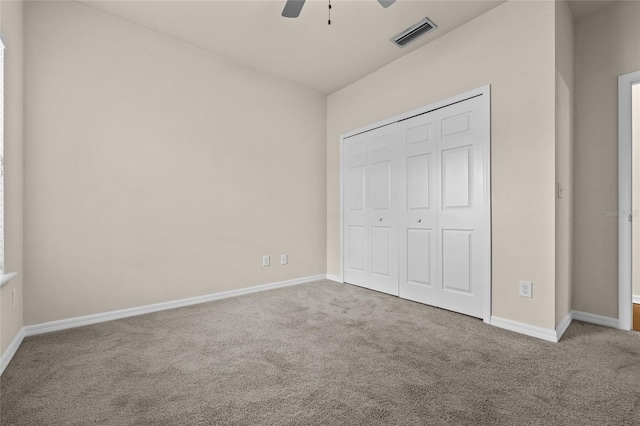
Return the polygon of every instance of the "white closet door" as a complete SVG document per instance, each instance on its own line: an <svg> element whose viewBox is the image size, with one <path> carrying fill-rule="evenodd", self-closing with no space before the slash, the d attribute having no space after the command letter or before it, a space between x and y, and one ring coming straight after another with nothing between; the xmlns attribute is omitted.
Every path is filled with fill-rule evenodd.
<svg viewBox="0 0 640 426"><path fill-rule="evenodd" d="M481 318L488 314L486 302L490 284L490 225L487 219L489 204L485 197L489 183L484 180L489 157L488 118L484 96L477 96L343 140L344 281L416 301Z"/></svg>
<svg viewBox="0 0 640 426"><path fill-rule="evenodd" d="M397 142L397 122L384 127L367 132L369 179L369 248L371 277L370 284L371 289L391 294L398 295L398 259L397 186L398 153L396 148Z"/></svg>
<svg viewBox="0 0 640 426"><path fill-rule="evenodd" d="M344 281L390 294L398 295L398 285L397 194L397 165L398 157L395 149L397 134L397 122L389 125L345 139L343 175L345 180L344 193L344 236L345 242Z"/></svg>
<svg viewBox="0 0 640 426"><path fill-rule="evenodd" d="M399 187L399 288L401 297L477 317L483 317L483 289L490 284L485 281L485 240L484 181L484 151L486 143L482 98L477 97L402 121L399 125L400 182Z"/></svg>
<svg viewBox="0 0 640 426"><path fill-rule="evenodd" d="M369 288L368 277L368 250L367 169L366 137L361 134L345 140L343 148L343 217L344 225L343 233L344 259L344 281Z"/></svg>
<svg viewBox="0 0 640 426"><path fill-rule="evenodd" d="M437 269L436 242L437 237L436 222L436 126L434 113L427 113L399 123L399 136L398 147L400 154L399 188L399 295L404 298L437 306L437 296L436 273Z"/></svg>
<svg viewBox="0 0 640 426"><path fill-rule="evenodd" d="M485 228L484 193L484 156L486 125L482 112L482 97L477 97L436 110L437 150L437 174L436 178L437 192L437 280L439 287L438 306L472 316L483 317L483 288L490 284L484 282L485 273L483 262L488 257L484 255Z"/></svg>

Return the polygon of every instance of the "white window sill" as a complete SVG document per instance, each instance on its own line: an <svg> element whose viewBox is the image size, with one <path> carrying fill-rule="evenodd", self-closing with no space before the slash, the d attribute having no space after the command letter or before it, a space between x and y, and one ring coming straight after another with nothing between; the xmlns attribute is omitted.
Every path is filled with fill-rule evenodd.
<svg viewBox="0 0 640 426"><path fill-rule="evenodd" d="M4 286L9 280L18 275L17 274L16 272L12 273L8 273L0 275L0 287Z"/></svg>

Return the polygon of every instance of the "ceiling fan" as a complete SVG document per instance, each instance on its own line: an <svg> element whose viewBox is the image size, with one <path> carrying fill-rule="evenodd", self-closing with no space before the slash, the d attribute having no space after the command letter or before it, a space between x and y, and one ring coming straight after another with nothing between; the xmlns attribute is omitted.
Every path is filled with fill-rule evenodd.
<svg viewBox="0 0 640 426"><path fill-rule="evenodd" d="M298 17L305 2L305 0L287 0L281 16L289 18L294 18ZM384 8L388 7L397 0L377 0Z"/></svg>

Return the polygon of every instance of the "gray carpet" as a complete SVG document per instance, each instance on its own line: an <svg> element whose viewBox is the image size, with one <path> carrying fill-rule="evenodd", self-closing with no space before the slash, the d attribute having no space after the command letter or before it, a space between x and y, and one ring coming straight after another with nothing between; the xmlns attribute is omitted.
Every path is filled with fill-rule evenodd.
<svg viewBox="0 0 640 426"><path fill-rule="evenodd" d="M469 424L640 425L640 334L574 322L558 345L488 326L479 320L351 286L324 281L27 338L0 379L1 425L154 425L347 424L354 425Z"/></svg>

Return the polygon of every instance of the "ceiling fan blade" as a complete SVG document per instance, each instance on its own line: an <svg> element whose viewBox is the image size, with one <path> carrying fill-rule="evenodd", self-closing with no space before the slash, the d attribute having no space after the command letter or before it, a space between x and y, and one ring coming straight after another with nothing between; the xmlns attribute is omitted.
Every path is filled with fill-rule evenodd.
<svg viewBox="0 0 640 426"><path fill-rule="evenodd" d="M287 0L281 16L289 18L294 18L298 17L305 2L305 0Z"/></svg>
<svg viewBox="0 0 640 426"><path fill-rule="evenodd" d="M396 0L378 0L379 3L385 8L386 8L393 4Z"/></svg>

